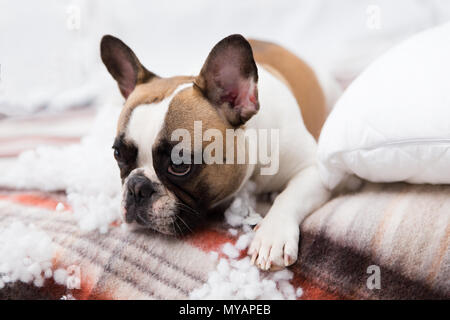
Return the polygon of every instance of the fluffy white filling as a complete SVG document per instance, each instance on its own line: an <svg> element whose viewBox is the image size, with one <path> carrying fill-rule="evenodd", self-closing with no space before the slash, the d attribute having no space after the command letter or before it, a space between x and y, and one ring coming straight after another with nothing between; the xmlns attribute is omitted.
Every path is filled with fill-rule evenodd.
<svg viewBox="0 0 450 320"><path fill-rule="evenodd" d="M32 283L38 287L42 287L46 279L54 277L55 282L61 285L66 285L67 271L64 269L59 269L53 272L52 267L52 259L54 258L56 247L49 235L44 232L33 225L26 225L21 222L15 222L6 227L0 228L0 289L9 283L20 281L26 283Z"/></svg>
<svg viewBox="0 0 450 320"><path fill-rule="evenodd" d="M97 229L101 232L106 232L113 221L120 219L121 187L118 168L113 158L111 147L115 133L115 126L120 110L106 105L99 112L91 132L78 144L65 147L42 147L23 153L11 170L0 176L0 184L18 188L35 188L48 191L66 190L67 198L81 229L88 231ZM233 236L237 236L239 229L242 233L234 245L229 242L223 246L222 251L228 258L221 258L215 271L211 272L207 284L191 292L190 299L294 299L302 294L300 288L295 289L290 282L293 275L289 270L274 272L262 272L251 264L248 257L240 259L241 253L247 249L253 237L252 226L261 221L261 216L255 211L256 201L254 195L255 185L250 182L243 187L225 214L226 221L231 227L228 232ZM9 259L2 258L1 267L6 278L1 280L0 286L9 281L21 279L28 281L34 281L36 285L42 285L43 279L53 275L57 283L64 283L67 272L59 270L52 274L49 252L42 252L42 257L36 260L44 263L45 268L39 264L39 269L35 265L29 268L20 264L26 256L28 245L34 247L36 243L47 243L51 249L49 237L44 236L37 242L28 239L39 239L32 235L16 245L12 242L5 244L12 233L25 234L22 226L15 226L8 233L4 230L0 231L0 239L4 240L0 252L0 257L6 257L8 252L14 253ZM219 256L219 252L210 252L211 258L217 260ZM15 252L20 252L18 259L14 258ZM58 205L58 210L65 210L64 206Z"/></svg>
<svg viewBox="0 0 450 320"><path fill-rule="evenodd" d="M50 237L44 232L31 225L25 225L20 222L15 222L10 225L0 229L0 289L7 283L18 281L29 283L33 282L37 286L42 286L46 275L51 275L52 260L55 248Z"/></svg>
<svg viewBox="0 0 450 320"><path fill-rule="evenodd" d="M210 272L207 283L191 292L190 299L246 299L250 300L259 299L295 299L301 296L303 292L301 288L294 288L290 281L293 279L293 273L287 269L275 272L262 272L258 268L251 264L249 256L239 259L242 251L246 251L253 238L254 232L250 226L256 224L261 220L261 216L255 211L256 204L256 200L254 195L255 187L254 183L248 182L236 196L230 207L226 210L225 214L226 222L235 228L228 230L233 237L238 234L234 232L239 228L243 231L233 246L231 242L225 244L222 248L222 253L228 258L220 258L215 271ZM212 259L218 259L218 252L211 252Z"/></svg>
<svg viewBox="0 0 450 320"><path fill-rule="evenodd" d="M9 186L14 188L35 189L47 191L54 191L65 190L67 194L67 199L82 230L89 231L97 229L102 233L106 232L113 221L120 219L121 184L119 171L112 155L112 146L115 134L115 129L120 109L107 105L100 109L90 133L82 139L80 143L63 147L54 147L44 146L22 153L11 169L0 176L0 185ZM57 210L64 210L64 206L58 205Z"/></svg>

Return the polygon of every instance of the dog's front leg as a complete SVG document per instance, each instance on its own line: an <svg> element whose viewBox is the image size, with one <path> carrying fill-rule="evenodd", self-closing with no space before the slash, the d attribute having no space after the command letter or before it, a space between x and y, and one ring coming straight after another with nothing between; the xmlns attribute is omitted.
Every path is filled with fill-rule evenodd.
<svg viewBox="0 0 450 320"><path fill-rule="evenodd" d="M264 270L276 270L292 264L297 260L299 237L299 227L301 222L311 213L327 201L330 196L330 193L321 182L316 165L312 165L303 169L293 176L285 188L276 198L271 208L262 222L255 227L256 233L248 251L252 258L252 262L260 268Z"/></svg>

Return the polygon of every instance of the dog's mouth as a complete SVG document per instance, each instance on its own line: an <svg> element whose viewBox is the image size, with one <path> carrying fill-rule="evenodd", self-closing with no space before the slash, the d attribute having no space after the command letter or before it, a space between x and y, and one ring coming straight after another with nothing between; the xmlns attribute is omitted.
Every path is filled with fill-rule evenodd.
<svg viewBox="0 0 450 320"><path fill-rule="evenodd" d="M193 232L202 222L204 215L199 211L181 202L177 201L174 208L171 209L162 216L159 215L152 210L150 204L149 208L141 208L134 205L124 206L124 213L123 217L125 222L128 224L132 224L142 229L150 229L159 233L171 236L183 236Z"/></svg>
<svg viewBox="0 0 450 320"><path fill-rule="evenodd" d="M141 228L150 229L159 233L171 236L178 236L186 233L181 232L178 226L177 220L175 216L174 217L155 219L148 219L136 220L137 223Z"/></svg>
<svg viewBox="0 0 450 320"><path fill-rule="evenodd" d="M193 232L195 228L203 222L205 216L202 210L194 208L183 201L173 192L168 189L160 182L156 179L151 179L146 176L144 170L135 170L125 181L123 185L122 204L123 216L122 214L123 221L130 225L143 229L149 229L166 235L177 236L181 236Z"/></svg>

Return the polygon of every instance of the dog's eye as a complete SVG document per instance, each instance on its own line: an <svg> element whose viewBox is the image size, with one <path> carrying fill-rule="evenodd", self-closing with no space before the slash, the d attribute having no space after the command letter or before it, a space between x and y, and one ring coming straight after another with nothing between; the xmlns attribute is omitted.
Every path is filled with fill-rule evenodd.
<svg viewBox="0 0 450 320"><path fill-rule="evenodd" d="M119 160L120 156L120 150L119 152L118 148L113 147L114 151L114 158L117 160Z"/></svg>
<svg viewBox="0 0 450 320"><path fill-rule="evenodd" d="M178 176L183 176L189 173L191 169L191 164L177 164L171 163L168 168L168 172L173 175Z"/></svg>

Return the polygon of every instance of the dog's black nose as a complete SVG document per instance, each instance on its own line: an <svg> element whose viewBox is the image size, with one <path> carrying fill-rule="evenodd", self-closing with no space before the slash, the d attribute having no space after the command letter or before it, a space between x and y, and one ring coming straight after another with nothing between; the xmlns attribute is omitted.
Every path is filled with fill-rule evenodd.
<svg viewBox="0 0 450 320"><path fill-rule="evenodd" d="M135 202L139 203L140 202L151 197L155 190L152 183L149 179L144 176L140 175L136 175L136 176L131 177L127 184L129 192L132 197L134 197Z"/></svg>

